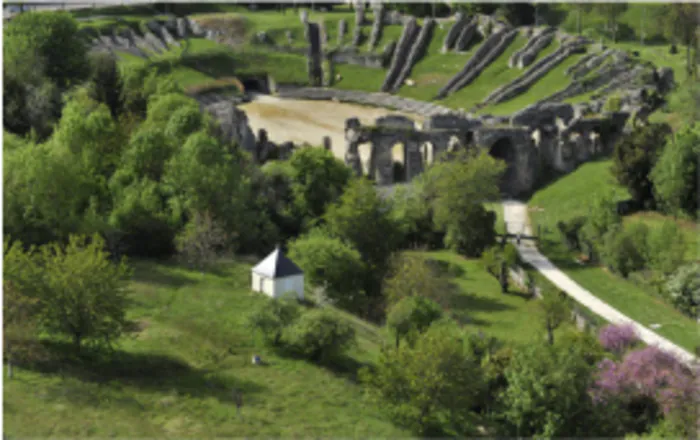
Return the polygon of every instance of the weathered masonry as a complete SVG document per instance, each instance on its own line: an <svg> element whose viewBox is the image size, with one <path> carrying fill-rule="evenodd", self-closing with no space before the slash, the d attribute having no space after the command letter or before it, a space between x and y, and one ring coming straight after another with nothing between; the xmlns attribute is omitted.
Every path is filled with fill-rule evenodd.
<svg viewBox="0 0 700 440"><path fill-rule="evenodd" d="M621 112L608 114L598 117L584 117L574 114L574 107L566 104L555 104L524 110L511 117L510 124L488 125L479 119L471 119L456 115L436 115L428 118L420 129L409 119L402 116L389 116L378 118L373 126L363 126L356 117L346 120L345 135L346 142L345 163L359 175L366 175L375 180L378 185L389 185L397 181L408 181L418 175L443 152L469 148L486 149L492 156L506 161L507 167L500 187L504 193L514 196L531 191L546 168L562 173L570 171L583 162L612 150L617 135L621 134L629 115ZM358 149L363 145L369 145L370 153L367 163L362 163ZM397 168L393 151L397 145L402 151Z"/></svg>

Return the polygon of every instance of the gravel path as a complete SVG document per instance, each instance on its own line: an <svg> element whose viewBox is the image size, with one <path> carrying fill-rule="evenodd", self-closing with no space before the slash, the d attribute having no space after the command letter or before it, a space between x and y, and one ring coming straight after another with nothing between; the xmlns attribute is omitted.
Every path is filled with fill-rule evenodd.
<svg viewBox="0 0 700 440"><path fill-rule="evenodd" d="M633 325L640 338L649 345L655 345L673 354L687 364L697 363L697 358L689 352L631 319L599 299L572 280L555 266L537 250L536 246L528 240L524 240L517 246L520 256L554 284L580 303L608 321L617 324L629 323ZM509 232L515 234L520 233L532 235L528 222L527 205L521 202L509 200L503 202L504 218Z"/></svg>

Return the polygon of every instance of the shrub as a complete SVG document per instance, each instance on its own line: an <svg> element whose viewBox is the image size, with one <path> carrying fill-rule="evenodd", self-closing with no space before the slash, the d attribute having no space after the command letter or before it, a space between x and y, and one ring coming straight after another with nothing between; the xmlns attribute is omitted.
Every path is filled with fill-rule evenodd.
<svg viewBox="0 0 700 440"><path fill-rule="evenodd" d="M343 321L326 309L316 309L304 314L291 326L286 329L285 336L286 342L296 351L307 358L314 361L326 361L337 355L341 354L356 342L355 330L348 323Z"/></svg>
<svg viewBox="0 0 700 440"><path fill-rule="evenodd" d="M300 308L296 301L291 296L273 300L267 300L251 313L248 317L248 324L250 328L261 332L265 340L265 342L273 346L279 346L281 342L284 330L291 325L298 319L300 312Z"/></svg>
<svg viewBox="0 0 700 440"><path fill-rule="evenodd" d="M675 306L684 313L694 318L697 316L698 308L700 305L700 264L696 263L692 263L679 268L677 272L669 279L666 285L666 292Z"/></svg>
<svg viewBox="0 0 700 440"><path fill-rule="evenodd" d="M425 331L431 324L442 317L443 312L441 306L429 299L419 296L411 296L404 298L394 305L388 313L386 325L392 330L395 335L395 339L396 347L399 348L400 339L404 337L409 337L411 343L414 336Z"/></svg>
<svg viewBox="0 0 700 440"><path fill-rule="evenodd" d="M620 96L616 94L612 94L614 95L609 96L605 103L603 107L603 111L610 112L617 112L621 110L622 106L622 101Z"/></svg>
<svg viewBox="0 0 700 440"><path fill-rule="evenodd" d="M607 350L616 354L622 354L628 349L634 346L639 340L638 335L631 324L624 324L620 325L610 324L600 330L598 337L600 344Z"/></svg>
<svg viewBox="0 0 700 440"><path fill-rule="evenodd" d="M643 223L639 223L627 228L616 226L606 233L603 239L603 245L601 255L603 262L611 269L626 278L631 272L643 269L646 262L646 240L648 233L648 228Z"/></svg>
<svg viewBox="0 0 700 440"><path fill-rule="evenodd" d="M585 216L578 216L566 221L560 221L557 223L557 227L561 235L563 241L570 250L582 250L579 234L587 220Z"/></svg>
<svg viewBox="0 0 700 440"><path fill-rule="evenodd" d="M650 268L660 272L662 275L669 275L682 265L686 248L685 238L674 221L665 221L661 227L652 231L648 237L647 249L648 255L648 264Z"/></svg>

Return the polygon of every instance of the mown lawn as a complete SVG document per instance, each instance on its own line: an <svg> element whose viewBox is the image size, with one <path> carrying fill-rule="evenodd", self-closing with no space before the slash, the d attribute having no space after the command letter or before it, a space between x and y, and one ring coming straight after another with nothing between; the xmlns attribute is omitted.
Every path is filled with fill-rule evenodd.
<svg viewBox="0 0 700 440"><path fill-rule="evenodd" d="M356 364L375 359L380 340L378 328L355 319L348 319L358 330L359 344L338 367L320 367L305 361L281 357L256 343L255 337L245 325L245 318L254 306L268 299L249 291L249 265L241 262L223 265L215 272L203 274L174 265L138 261L132 287L133 303L128 314L138 330L122 338L115 359L110 362L61 368L43 372L19 369L14 379L4 381L4 432L11 437L153 437L207 438L222 437L301 437L332 438L405 437L410 434L397 428L380 415L379 409L365 401L361 388L352 379ZM232 395L234 389L242 390L244 399L241 416L237 417ZM251 365L251 355L260 354L268 366Z"/></svg>
<svg viewBox="0 0 700 440"><path fill-rule="evenodd" d="M542 226L543 238L539 246L541 251L556 265L575 281L595 295L628 316L644 325L658 324L662 325L656 332L691 351L700 343L695 321L679 312L670 305L631 282L609 272L601 267L584 265L575 262L575 256L565 248L561 241L555 223L587 214L594 197L613 190L618 200L626 199L628 195L625 189L617 185L609 171L611 160L586 163L574 171L535 193L529 202L530 208L530 219L534 227ZM641 214L625 219L625 225L635 221L644 221L650 223L672 220L657 215L647 216ZM691 233L686 228L685 236L689 237ZM689 256L693 245L689 244Z"/></svg>
<svg viewBox="0 0 700 440"><path fill-rule="evenodd" d="M480 261L462 257L450 251L417 252L426 259L444 262L451 274L451 281L457 288L453 293L450 306L450 313L461 322L465 328L474 332L482 332L513 344L528 344L545 336L538 301L521 292L513 286L510 293L503 294L497 279L486 272ZM566 324L559 330L563 331L570 326Z"/></svg>

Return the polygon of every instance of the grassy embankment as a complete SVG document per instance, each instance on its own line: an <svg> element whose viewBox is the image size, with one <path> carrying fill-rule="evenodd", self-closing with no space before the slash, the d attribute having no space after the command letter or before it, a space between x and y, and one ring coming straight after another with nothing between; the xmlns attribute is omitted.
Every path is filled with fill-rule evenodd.
<svg viewBox="0 0 700 440"><path fill-rule="evenodd" d="M574 255L565 248L560 239L556 227L557 221L565 221L577 216L585 216L595 196L615 189L617 199L626 199L628 195L625 190L617 185L609 170L612 161L605 160L585 164L570 174L536 192L529 202L531 208L530 219L534 227L541 226L543 231L543 238L539 245L542 252L556 265L575 281L601 299L643 325L660 324L657 332L692 352L700 342L697 331L697 323L692 319L682 314L653 294L625 279L613 274L601 267L585 265L577 262ZM696 249L698 244L697 228L687 222L678 222L688 243L687 259L697 259ZM659 227L663 221L674 221L655 213L641 213L624 218L624 223L643 222L652 228Z"/></svg>
<svg viewBox="0 0 700 440"><path fill-rule="evenodd" d="M131 303L127 317L135 323L133 330L119 341L115 356L112 360L51 363L47 369L15 369L15 378L4 381L4 431L11 437L208 437L380 437L406 437L410 434L395 427L384 418L378 408L364 400L361 386L354 381L354 373L359 365L374 362L385 335L384 330L338 310L339 319L348 319L358 333L358 343L341 362L331 367L322 367L303 360L281 356L262 346L257 338L245 325L246 314L267 298L249 291L250 264L241 261L222 264L214 271L202 273L173 264L137 261L131 286ZM446 251L422 254L427 258L445 261L452 266L450 271L455 289L451 294L451 313L473 332L478 330L516 344L525 344L543 335L537 317L537 304L516 293L502 294L496 279L486 274L478 261L468 260ZM240 389L244 395L241 416L237 416L232 392ZM252 354L259 354L268 365L251 365Z"/></svg>

